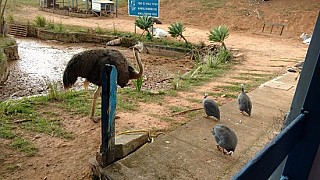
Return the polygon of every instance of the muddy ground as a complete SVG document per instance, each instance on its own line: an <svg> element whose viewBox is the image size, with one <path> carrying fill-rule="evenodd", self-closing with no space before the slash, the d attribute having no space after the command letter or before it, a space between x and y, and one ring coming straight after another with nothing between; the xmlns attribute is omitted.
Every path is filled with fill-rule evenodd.
<svg viewBox="0 0 320 180"><path fill-rule="evenodd" d="M62 74L67 63L73 55L87 49L100 48L110 48L118 50L123 53L134 67L138 67L136 62L133 57L132 49L116 46L110 47L94 44L67 44L54 41L44 41L31 38L17 38L18 48L20 59L16 61L9 61L10 74L6 83L2 86L0 86L0 101L20 97L47 93L47 84L50 82L56 82L59 84L59 88L62 89ZM181 53L179 57L169 56L164 56L144 53L140 56L143 60L145 71L143 88L151 90L166 90L172 87L170 82L178 73L182 74L192 69L194 62L187 56ZM79 78L75 87L76 88L80 89L83 79ZM95 88L93 84L91 84L91 88ZM129 86L134 87L131 82Z"/></svg>

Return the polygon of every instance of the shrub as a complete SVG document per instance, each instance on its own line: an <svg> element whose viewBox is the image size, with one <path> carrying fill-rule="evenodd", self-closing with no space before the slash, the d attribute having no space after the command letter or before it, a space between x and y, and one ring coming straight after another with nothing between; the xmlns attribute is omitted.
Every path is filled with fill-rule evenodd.
<svg viewBox="0 0 320 180"><path fill-rule="evenodd" d="M47 22L46 18L40 15L38 15L34 18L36 19L34 20L36 24L36 26L41 27L45 27L47 23Z"/></svg>

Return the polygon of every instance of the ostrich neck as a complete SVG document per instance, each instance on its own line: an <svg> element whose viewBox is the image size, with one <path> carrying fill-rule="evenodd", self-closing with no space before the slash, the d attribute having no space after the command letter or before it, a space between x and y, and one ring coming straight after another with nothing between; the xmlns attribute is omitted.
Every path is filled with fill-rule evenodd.
<svg viewBox="0 0 320 180"><path fill-rule="evenodd" d="M133 49L134 55L135 58L138 64L139 70L139 72L134 74L131 74L133 75L129 78L132 79L137 79L141 77L143 73L144 70L142 62L140 58L140 54L138 50L137 49Z"/></svg>

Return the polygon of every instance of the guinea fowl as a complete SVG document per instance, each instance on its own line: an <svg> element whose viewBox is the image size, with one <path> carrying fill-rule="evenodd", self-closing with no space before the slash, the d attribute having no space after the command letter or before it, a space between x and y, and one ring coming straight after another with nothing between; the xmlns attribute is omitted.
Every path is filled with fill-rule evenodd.
<svg viewBox="0 0 320 180"><path fill-rule="evenodd" d="M141 77L143 73L143 65L140 58L140 53L143 49L143 43L139 43L133 47L134 56L138 64L139 68L139 72L136 72L135 70L126 58L120 51L111 49L99 49L87 50L74 55L68 63L64 71L63 76L63 84L65 89L70 88L76 81L78 77L87 78L83 85L87 86L89 81L90 82L98 86L97 90L94 93L91 114L90 118L94 120L96 101L98 97L101 93L102 80L101 79L102 71L107 63L115 66L117 70L117 84L121 87L126 86L130 79L137 79Z"/></svg>
<svg viewBox="0 0 320 180"><path fill-rule="evenodd" d="M212 131L211 131L214 137L217 144L217 148L221 151L226 155L232 155L234 152L236 148L238 140L236 135L235 132L226 126L222 124L218 124L213 127Z"/></svg>
<svg viewBox="0 0 320 180"><path fill-rule="evenodd" d="M245 85L241 84L241 92L238 97L238 102L240 113L246 112L249 116L251 116L252 104L252 103L249 97L244 91L244 86Z"/></svg>
<svg viewBox="0 0 320 180"><path fill-rule="evenodd" d="M205 94L203 101L203 105L205 112L208 118L209 117L214 117L219 120L220 120L220 111L218 106L216 102L210 99L209 99L207 94Z"/></svg>

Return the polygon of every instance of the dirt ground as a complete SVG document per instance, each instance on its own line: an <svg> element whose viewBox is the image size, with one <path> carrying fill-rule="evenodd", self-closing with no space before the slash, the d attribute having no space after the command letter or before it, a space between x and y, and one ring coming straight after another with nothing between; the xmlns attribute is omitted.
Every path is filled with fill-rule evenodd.
<svg viewBox="0 0 320 180"><path fill-rule="evenodd" d="M171 115L169 106L179 106L189 108L187 109L201 107L201 104L188 101L187 98L193 98L202 99L204 92L219 91L218 85L228 84L228 82L240 82L240 80L233 78L241 73L283 74L287 68L292 66L298 62L303 61L307 50L307 45L302 44L297 34L300 34L302 26L297 27L296 30L290 29L285 30L284 36L280 36L276 33L262 32L260 28L247 30L243 28L244 24L237 25L237 18L235 18L229 37L226 41L227 47L233 49L239 57L234 60L239 62L227 74L212 81L204 86L191 89L187 91L179 92L177 97L173 98L169 96L165 98L164 105L154 104L149 105L140 104L140 111L131 113L119 112L118 115L121 118L116 120L116 125L117 133L129 128L132 129L169 129L170 124L160 120L160 117L166 117ZM1 179L88 179L90 172L88 166L88 159L93 156L98 149L100 144L100 125L93 123L88 117L80 118L76 116L72 117L62 112L64 127L73 133L76 138L72 140L66 140L45 135L27 132L23 132L25 137L31 140L38 147L39 151L35 157L27 157L15 151L0 146L0 161L1 165L0 170ZM18 13L14 17L24 16L33 19L38 13L57 22L61 22L71 25L79 25L87 27L96 28L98 25L103 28L113 29L113 26L122 31L134 31L133 18L125 16L124 10L121 11L120 17L116 18L99 18L81 19L57 15L40 11L35 8L29 8L25 7ZM204 26L196 26L195 19L184 16L180 13L179 19L186 20L187 24L187 29L185 33L187 39L193 42L207 42L208 30L208 26L212 25L208 15L203 17ZM156 26L165 29L170 22L168 17L177 17L178 14L162 12L166 23L161 25ZM176 116L175 120L181 123L193 120L186 116ZM227 103L230 99L226 97L220 97L215 99L221 104ZM185 69L191 68L189 63L182 63L187 65L180 68ZM8 171L8 166L15 167L16 171ZM149 66L162 65L156 63L158 59L154 59L154 63ZM216 22L224 23L224 20L215 18ZM313 24L307 26L308 31L313 28ZM171 9L172 9L178 1L173 1ZM180 3L179 11L184 9ZM142 55L142 59L146 58L146 55ZM191 3L186 6L193 7ZM311 12L305 16L310 16ZM237 29L237 26L242 27ZM158 116L151 116L154 114Z"/></svg>

